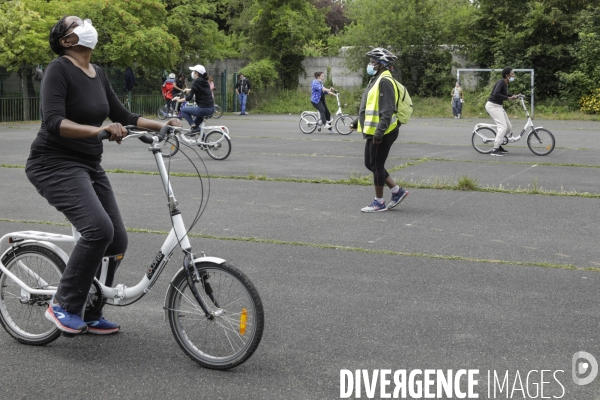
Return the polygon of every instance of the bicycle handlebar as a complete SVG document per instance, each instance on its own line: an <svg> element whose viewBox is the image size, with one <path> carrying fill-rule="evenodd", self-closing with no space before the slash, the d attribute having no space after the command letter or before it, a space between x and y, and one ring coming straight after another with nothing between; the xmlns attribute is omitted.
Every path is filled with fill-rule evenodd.
<svg viewBox="0 0 600 400"><path fill-rule="evenodd" d="M154 141L153 137L146 136L146 133L150 133L154 136L158 136L159 140L163 140L170 130L178 128L168 125L164 125L159 132L148 130L144 128L140 128L132 125L129 125L125 127L128 133L123 139L124 140L130 137L138 137L140 141L141 141L147 144L152 144ZM103 129L98 135L98 141L110 139L111 133Z"/></svg>

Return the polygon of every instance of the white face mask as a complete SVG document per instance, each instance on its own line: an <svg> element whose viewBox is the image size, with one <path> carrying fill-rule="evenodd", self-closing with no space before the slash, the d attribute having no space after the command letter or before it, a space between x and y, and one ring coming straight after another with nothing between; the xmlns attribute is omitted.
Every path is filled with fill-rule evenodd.
<svg viewBox="0 0 600 400"><path fill-rule="evenodd" d="M514 77L509 77L509 82L512 82L516 79Z"/></svg>
<svg viewBox="0 0 600 400"><path fill-rule="evenodd" d="M77 35L79 39L78 43L72 46L79 45L89 48L93 50L98 42L98 34L96 30L93 26L91 20L87 19L83 21L83 26L78 26L71 32Z"/></svg>
<svg viewBox="0 0 600 400"><path fill-rule="evenodd" d="M196 79L195 75L195 71L192 71L191 76L192 80L195 80Z"/></svg>

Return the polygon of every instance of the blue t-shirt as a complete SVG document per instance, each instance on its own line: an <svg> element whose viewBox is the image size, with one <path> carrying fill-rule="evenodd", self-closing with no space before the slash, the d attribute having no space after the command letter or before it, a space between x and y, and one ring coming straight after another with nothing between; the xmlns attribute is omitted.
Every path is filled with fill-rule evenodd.
<svg viewBox="0 0 600 400"><path fill-rule="evenodd" d="M311 102L315 103L319 103L320 100L322 95L324 95L323 90L323 84L320 80L316 79L314 79L311 84Z"/></svg>

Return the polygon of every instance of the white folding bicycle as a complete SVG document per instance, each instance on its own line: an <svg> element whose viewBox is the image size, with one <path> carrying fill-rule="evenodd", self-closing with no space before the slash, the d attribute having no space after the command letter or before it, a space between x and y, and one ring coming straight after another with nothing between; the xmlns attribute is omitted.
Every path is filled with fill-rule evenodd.
<svg viewBox="0 0 600 400"><path fill-rule="evenodd" d="M227 158L231 151L231 141L228 128L224 126L205 126L205 119L199 126L199 132L191 133L189 129L178 128L170 131L161 139L162 152L162 156L168 158L173 156L180 150L180 141L190 146L197 145L201 150L205 150L212 159L219 160L223 160Z"/></svg>
<svg viewBox="0 0 600 400"><path fill-rule="evenodd" d="M534 127L529 113L525 105L525 95L517 95L522 107L524 110L527 118L527 122L519 135L515 137L511 131L503 138L501 145L505 145L519 141L528 129L530 129L526 141L529 148L533 153L539 156L544 156L550 154L553 150L555 146L555 139L552 133L548 130L541 127ZM493 149L497 134L496 130L497 126L495 124L479 123L474 126L472 137L472 145L477 152L484 154L489 154Z"/></svg>
<svg viewBox="0 0 600 400"><path fill-rule="evenodd" d="M199 257L193 254L186 228L171 186L169 175L161 154L160 138L173 131L168 125L158 135L145 129L127 126L129 134L124 140L137 137L148 146L155 159L166 196L172 224L172 228L161 248L145 270L139 283L130 288L120 283L113 287L104 286L109 260L106 256L102 262L100 278L94 280L85 309L96 310L103 302L114 307L132 305L150 291L178 245L184 252L183 265L170 281L164 303L165 316L176 341L184 352L196 362L210 369L228 369L244 363L256 350L261 340L264 326L264 310L258 291L246 275L220 258L206 256L203 251ZM1 238L0 244L8 240L10 247L0 256L0 323L9 334L19 342L31 345L44 345L57 339L62 332L43 316L57 287L69 257L56 243L75 243L80 236L73 227L73 235L67 235L35 231L10 232ZM105 139L110 136L104 130L98 137ZM192 225L198 221L202 208L201 202L197 217Z"/></svg>

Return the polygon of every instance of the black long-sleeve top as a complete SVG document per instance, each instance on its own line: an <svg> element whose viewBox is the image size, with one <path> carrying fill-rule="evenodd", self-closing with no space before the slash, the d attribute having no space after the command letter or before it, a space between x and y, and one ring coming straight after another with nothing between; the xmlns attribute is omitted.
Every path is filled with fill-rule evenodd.
<svg viewBox="0 0 600 400"><path fill-rule="evenodd" d="M193 81L191 90L187 93L186 100L190 101L195 98L196 105L201 108L210 108L214 107L214 100L210 86L208 80L201 76Z"/></svg>
<svg viewBox="0 0 600 400"><path fill-rule="evenodd" d="M504 101L513 96L513 95L508 93L508 86L504 79L500 79L495 84L488 101L492 103L497 104L502 106Z"/></svg>
<svg viewBox="0 0 600 400"><path fill-rule="evenodd" d="M393 84L389 79L383 78L379 84L379 90L380 94L379 101L379 123L376 130L375 135L383 135L390 125L392 121L393 116L396 111L396 90ZM379 74L370 79L370 81L362 96L358 118L362 127L364 127L366 102L368 97L368 93L374 85L378 78ZM372 138L373 136L363 134L363 138ZM399 121L397 127L399 130L400 125Z"/></svg>
<svg viewBox="0 0 600 400"><path fill-rule="evenodd" d="M64 161L75 161L94 166L101 161L103 150L103 144L94 138L86 139L73 139L61 137L60 128L63 118L79 124L100 127L107 117L114 122L119 122L123 125L136 125L139 115L131 113L122 105L101 68L92 64L96 72L96 76L92 79L66 57L59 57L48 65L45 74L41 94L42 123L39 131L31 146L32 151L30 159L39 157L46 163L52 163Z"/></svg>

